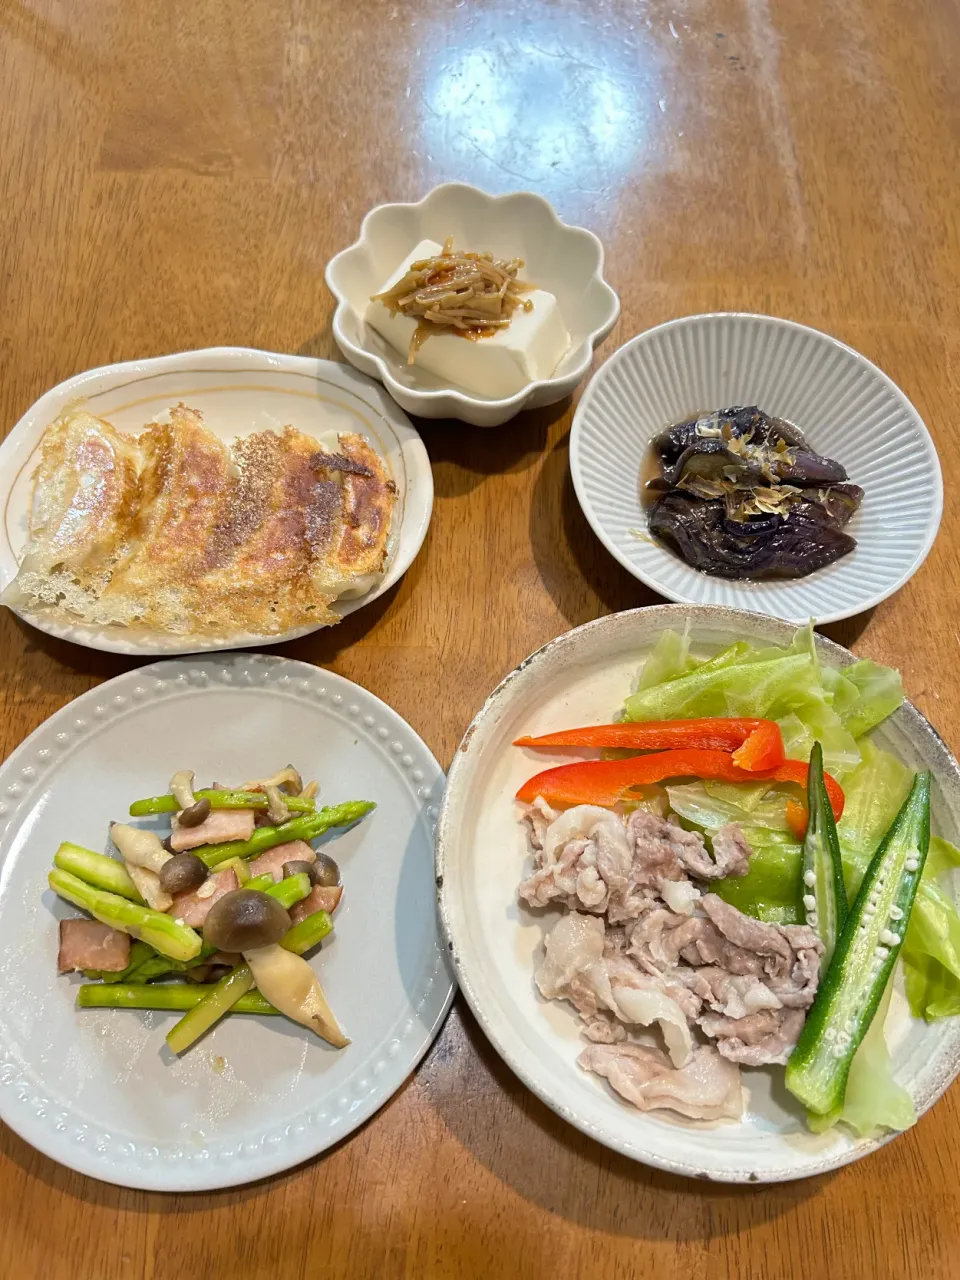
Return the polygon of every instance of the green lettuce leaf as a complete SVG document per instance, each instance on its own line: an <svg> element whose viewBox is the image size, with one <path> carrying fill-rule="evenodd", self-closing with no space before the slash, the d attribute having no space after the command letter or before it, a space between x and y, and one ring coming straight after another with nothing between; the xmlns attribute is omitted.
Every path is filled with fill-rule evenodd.
<svg viewBox="0 0 960 1280"><path fill-rule="evenodd" d="M843 780L845 799L844 813L837 827L848 898L853 900L867 866L906 798L913 780L913 772L892 755L878 748L868 739L859 744L863 762Z"/></svg>
<svg viewBox="0 0 960 1280"><path fill-rule="evenodd" d="M901 705L904 697L900 672L865 659L859 661L844 669L843 675L847 683L856 687L857 695L853 703L845 708L836 707L847 730L857 740L877 725Z"/></svg>
<svg viewBox="0 0 960 1280"><path fill-rule="evenodd" d="M690 656L690 629L689 621L682 634L668 629L662 633L646 661L640 674L637 687L640 690L672 680L689 672L697 665L697 661Z"/></svg>
<svg viewBox="0 0 960 1280"><path fill-rule="evenodd" d="M795 700L804 705L809 699L813 673L812 661L805 655L794 655L765 662L734 663L726 665L705 664L689 673L663 683L639 689L625 703L627 717L632 720L662 720L716 716L770 717L771 708L778 708L783 715L793 709Z"/></svg>
<svg viewBox="0 0 960 1280"><path fill-rule="evenodd" d="M787 795L771 789L769 782L750 784L699 782L671 785L666 788L671 807L680 817L710 833L731 822L783 832L789 831L786 820Z"/></svg>

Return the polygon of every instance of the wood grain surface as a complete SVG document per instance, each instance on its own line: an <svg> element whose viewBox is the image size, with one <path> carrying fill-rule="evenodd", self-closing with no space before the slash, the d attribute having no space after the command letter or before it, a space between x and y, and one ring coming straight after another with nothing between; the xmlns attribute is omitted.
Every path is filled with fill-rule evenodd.
<svg viewBox="0 0 960 1280"><path fill-rule="evenodd" d="M902 386L934 433L945 465L946 503L940 538L923 569L891 602L827 631L860 653L901 667L908 692L955 746L960 746L959 497L952 464L960 442L960 248L958 182L960 7L942 0L300 0L0 0L0 429L7 431L40 393L67 376L102 363L222 343L335 357L323 268L377 202L417 198L440 180L462 178L497 192L532 187L603 238L623 314L596 361L635 333L673 316L723 308L769 312L819 326L863 351ZM430 1055L407 1085L361 1132L322 1159L264 1184L212 1195L177 1197L121 1191L68 1173L0 1130L0 1276L67 1280L293 1277L687 1277L953 1277L960 1274L960 1092L954 1088L916 1128L866 1161L809 1183L748 1190L681 1181L630 1163L569 1129L511 1077L459 1000ZM578 509L567 471L568 403L487 432L448 422L419 424L433 462L437 503L425 549L398 589L336 628L282 649L359 681L397 708L446 762L483 696L528 652L574 624L655 599L603 552ZM0 611L0 747L5 755L59 706L133 663L50 640Z"/></svg>

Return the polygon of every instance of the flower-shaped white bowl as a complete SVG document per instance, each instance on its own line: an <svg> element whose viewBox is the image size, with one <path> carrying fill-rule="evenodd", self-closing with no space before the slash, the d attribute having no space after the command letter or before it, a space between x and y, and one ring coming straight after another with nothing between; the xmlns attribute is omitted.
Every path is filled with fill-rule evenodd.
<svg viewBox="0 0 960 1280"><path fill-rule="evenodd" d="M688 316L650 329L619 348L601 367L579 402L571 431L570 464L576 493L590 525L611 554L633 575L673 601L739 608L802 623L812 617L820 623L836 621L875 606L899 589L919 568L933 544L941 518L943 496L941 471L934 443L915 408L899 388L865 357L826 334L787 320L742 312ZM665 428L702 411L752 404L799 427L815 451L840 461L864 492L863 504L847 527L858 543L850 554L802 579L728 580L695 570L647 533L647 518L641 503L641 476L651 439Z"/></svg>
<svg viewBox="0 0 960 1280"><path fill-rule="evenodd" d="M358 241L332 258L327 267L325 280L338 302L333 320L333 336L347 360L363 372L381 381L389 393L409 413L430 418L452 417L482 427L498 426L525 409L551 404L570 395L589 369L594 347L610 332L620 312L619 297L603 278L603 247L592 232L563 223L546 200L528 191L494 197L466 184L450 183L437 187L418 203L380 205L365 216ZM523 390L508 398L492 399L472 395L416 367L365 324L364 315L370 299L408 253L424 238L442 242L451 235L458 245L504 258L521 257L525 263L524 276L555 296L572 342L551 379L531 381Z"/></svg>

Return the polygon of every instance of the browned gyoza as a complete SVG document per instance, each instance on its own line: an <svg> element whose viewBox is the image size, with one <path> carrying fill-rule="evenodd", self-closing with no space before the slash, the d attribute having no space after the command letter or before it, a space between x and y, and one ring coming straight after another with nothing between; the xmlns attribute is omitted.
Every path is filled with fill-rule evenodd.
<svg viewBox="0 0 960 1280"><path fill-rule="evenodd" d="M340 620L330 606L341 596L366 592L385 571L396 490L382 460L360 435L340 433L336 449L324 448L316 439L292 428L257 432L228 445L206 428L200 414L182 405L172 410L169 423L151 423L134 439L87 415L67 414L46 432L29 545L10 602L26 608L51 607L75 620L147 627L179 633L215 635L274 634L310 623L331 624ZM94 445L121 460L133 478L122 491L110 458L100 466L111 480L95 523L78 521L67 500L51 501L54 475L60 492L68 491Z"/></svg>

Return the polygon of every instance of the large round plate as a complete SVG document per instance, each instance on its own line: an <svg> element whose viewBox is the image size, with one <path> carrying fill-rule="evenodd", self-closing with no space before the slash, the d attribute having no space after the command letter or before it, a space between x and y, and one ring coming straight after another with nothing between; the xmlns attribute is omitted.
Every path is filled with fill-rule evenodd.
<svg viewBox="0 0 960 1280"><path fill-rule="evenodd" d="M0 532L0 592L14 578L27 537L33 476L44 430L71 401L84 400L88 408L120 429L134 431L181 401L202 412L206 426L227 441L257 431L289 425L318 437L341 431L358 432L385 460L399 493L391 542L389 567L381 583L361 597L340 600L333 609L344 616L378 598L399 580L416 557L426 535L434 503L432 473L424 444L406 416L376 382L346 365L324 360L227 346L99 367L75 376L54 387L35 402L0 445L0 500L3 516ZM279 643L317 630L312 624L275 635L242 634L220 639L174 635L165 632L67 624L36 612L19 615L42 631L91 648L140 656L167 655Z"/></svg>
<svg viewBox="0 0 960 1280"><path fill-rule="evenodd" d="M902 586L920 567L934 542L942 515L942 478L935 446L916 409L898 387L864 356L824 333L790 321L762 315L723 313L684 317L658 326L630 340L603 364L578 403L570 437L570 464L575 490L586 517L604 546L630 573L671 600L746 609L804 623L812 617L820 623L842 619L875 606ZM698 571L648 534L640 480L652 438L667 427L699 413L736 405L755 405L800 427L814 450L838 460L864 491L863 503L848 527L858 544L850 554L803 579L727 580Z"/></svg>
<svg viewBox="0 0 960 1280"><path fill-rule="evenodd" d="M162 1190L208 1190L262 1178L310 1158L354 1131L396 1091L432 1042L452 998L453 984L438 935L433 882L433 825L444 776L427 747L398 715L367 691L325 670L266 655L237 654L160 663L130 672L90 691L50 718L0 767L0 927L4 940L0 994L0 1118L43 1153L81 1173L125 1186ZM328 845L341 867L345 888L333 935L313 962L352 1044L338 1052L286 1019L239 1016L225 1020L181 1059L172 1058L163 1041L175 1015L144 1011L76 1010L76 977L56 977L57 919L77 913L45 887L57 844L66 839L103 850L108 818L122 818L132 798L161 791L174 768L192 767L202 779L238 780L270 771L289 760L321 783L321 799L373 798L379 807L363 821Z"/></svg>
<svg viewBox="0 0 960 1280"><path fill-rule="evenodd" d="M801 1110L783 1086L783 1068L775 1067L743 1071L748 1099L743 1122L695 1123L664 1112L641 1113L618 1100L603 1081L580 1070L575 1059L583 1046L574 1012L565 1005L540 999L532 977L543 939L557 915L540 918L518 906L515 889L530 865L527 841L513 797L521 783L552 758L512 748L512 739L566 725L603 722L614 714L633 687L639 666L662 631L691 621L695 652L705 656L741 638L782 644L793 633L790 625L745 612L705 607L660 606L606 617L565 634L530 657L495 690L470 726L451 766L438 828L437 859L442 919L451 947L460 985L485 1032L508 1064L545 1103L588 1135L630 1157L678 1174L728 1181L778 1181L814 1175L862 1157L881 1144L858 1139L839 1128L818 1136L807 1131ZM886 1024L896 1075L912 1093L919 1113L931 1106L960 1070L960 1017L927 1025L912 1019L898 994ZM933 829L956 843L960 837L960 769L940 738L915 708L906 703L873 736L911 766L929 768L934 772ZM818 635L817 644L824 661L840 666L853 660L849 652Z"/></svg>

